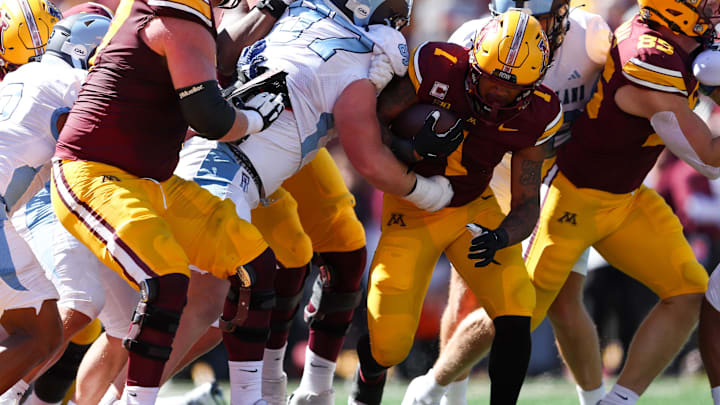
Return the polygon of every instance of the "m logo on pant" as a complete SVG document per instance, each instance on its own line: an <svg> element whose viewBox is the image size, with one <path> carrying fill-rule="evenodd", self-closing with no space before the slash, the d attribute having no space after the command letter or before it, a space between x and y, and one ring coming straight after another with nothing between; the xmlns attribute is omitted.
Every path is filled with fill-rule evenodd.
<svg viewBox="0 0 720 405"><path fill-rule="evenodd" d="M577 225L576 220L577 213L566 212L559 218L558 222L563 223L569 223L573 225Z"/></svg>
<svg viewBox="0 0 720 405"><path fill-rule="evenodd" d="M399 225L405 227L406 225L403 218L404 214L395 213L391 213L391 217L388 222L386 226Z"/></svg>

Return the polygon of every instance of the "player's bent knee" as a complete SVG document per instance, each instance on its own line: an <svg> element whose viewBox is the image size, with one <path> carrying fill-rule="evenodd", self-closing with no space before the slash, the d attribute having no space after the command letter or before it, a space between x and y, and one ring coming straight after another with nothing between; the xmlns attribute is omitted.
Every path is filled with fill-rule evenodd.
<svg viewBox="0 0 720 405"><path fill-rule="evenodd" d="M373 358L380 364L387 367L393 366L398 364L405 360L409 354L413 343L414 337L414 333L407 333L401 328L397 328L393 330L386 330L380 333L371 334L371 347Z"/></svg>
<svg viewBox="0 0 720 405"><path fill-rule="evenodd" d="M357 217L355 212L352 206L346 206L335 216L325 229L327 233L323 236L317 235L310 235L314 243L313 250L320 252L344 252L362 249L366 245L365 231L363 226ZM315 226L315 228L322 229L322 227Z"/></svg>
<svg viewBox="0 0 720 405"><path fill-rule="evenodd" d="M704 296L716 311L720 311L720 271L718 271L719 265L712 274L710 278L707 290Z"/></svg>
<svg viewBox="0 0 720 405"><path fill-rule="evenodd" d="M141 290L142 298L137 307L133 316L130 330L123 342L126 349L139 355L160 361L165 361L170 357L172 341L178 328L180 319L186 300L189 278L181 274L172 274L145 280L141 284Z"/></svg>

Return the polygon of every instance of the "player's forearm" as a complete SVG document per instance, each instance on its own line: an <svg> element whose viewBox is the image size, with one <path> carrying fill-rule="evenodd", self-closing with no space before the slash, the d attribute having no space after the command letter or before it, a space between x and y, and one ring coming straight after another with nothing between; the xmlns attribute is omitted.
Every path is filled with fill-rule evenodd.
<svg viewBox="0 0 720 405"><path fill-rule="evenodd" d="M415 173L409 172L406 166L397 160L387 147L381 144L366 145L358 150L358 146L343 144L347 155L354 168L372 185L376 188L384 192L401 196L407 195L412 189L415 183Z"/></svg>
<svg viewBox="0 0 720 405"><path fill-rule="evenodd" d="M538 220L540 211L538 199L528 199L513 207L501 224L500 227L505 229L508 233L509 239L508 245L513 245L521 242L525 239L530 236Z"/></svg>
<svg viewBox="0 0 720 405"><path fill-rule="evenodd" d="M676 115L679 126L682 132L685 136L695 152L704 164L716 167L720 167L720 138L713 138L709 128L702 119L690 110L689 113Z"/></svg>
<svg viewBox="0 0 720 405"><path fill-rule="evenodd" d="M224 22L219 31L217 39L217 48L218 70L225 75L233 75L237 61L243 49L244 48L263 38L272 28L276 21L276 19L270 15L255 8L240 18L239 17L231 18L228 22Z"/></svg>

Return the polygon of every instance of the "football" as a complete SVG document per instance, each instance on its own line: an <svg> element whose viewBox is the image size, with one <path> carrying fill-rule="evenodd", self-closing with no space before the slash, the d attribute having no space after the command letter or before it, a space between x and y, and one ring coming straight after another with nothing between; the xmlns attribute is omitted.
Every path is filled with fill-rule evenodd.
<svg viewBox="0 0 720 405"><path fill-rule="evenodd" d="M391 122L390 127L394 135L404 138L411 138L418 133L423 126L428 116L435 111L439 111L439 118L434 129L436 133L442 133L448 131L456 122L458 118L454 113L437 106L429 104L415 104L404 111Z"/></svg>

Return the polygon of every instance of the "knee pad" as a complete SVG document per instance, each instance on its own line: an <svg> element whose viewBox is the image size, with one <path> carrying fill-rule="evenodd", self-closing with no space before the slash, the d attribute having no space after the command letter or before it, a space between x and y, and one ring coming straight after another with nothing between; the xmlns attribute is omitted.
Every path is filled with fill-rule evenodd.
<svg viewBox="0 0 720 405"><path fill-rule="evenodd" d="M39 399L49 403L59 403L63 398L75 379L79 366L84 355L91 345L79 345L71 342L68 346L60 359L49 369L34 382L34 391Z"/></svg>
<svg viewBox="0 0 720 405"><path fill-rule="evenodd" d="M161 361L165 361L170 357L172 340L178 328L183 308L185 304L189 278L181 274L171 274L164 276L145 280L140 283L141 299L136 308L132 318L130 330L123 341L123 345L128 351L136 353L142 356ZM140 337L145 328L158 332L166 337L163 339L168 344L159 344L150 342ZM180 293L182 299L172 295Z"/></svg>
<svg viewBox="0 0 720 405"><path fill-rule="evenodd" d="M720 265L718 265L711 275L706 292L705 296L708 302L712 305L715 310L720 312L720 269Z"/></svg>
<svg viewBox="0 0 720 405"><path fill-rule="evenodd" d="M267 284L267 278L274 279L274 264L270 270L266 267L257 270L252 263L266 265L265 261L261 261L257 259L243 267L244 275L239 274L230 279L231 285L226 298L225 308L220 319L219 325L222 332L230 334L243 341L261 343L266 341L270 331L266 328L259 328L243 326L248 317L249 311L271 311L276 305L276 298L274 289L261 289L262 286ZM271 271L273 274L263 274ZM264 282L259 281L262 277ZM268 250L272 258L272 253Z"/></svg>
<svg viewBox="0 0 720 405"><path fill-rule="evenodd" d="M325 323L319 323L324 319L327 314L345 312L354 310L360 303L363 297L363 293L362 289L348 292L338 292L336 276L338 271L334 266L324 263L320 268L320 273L317 277L313 285L313 289L309 304L305 307L304 318L312 329L334 335L343 336L347 333L350 323L337 324Z"/></svg>
<svg viewBox="0 0 720 405"><path fill-rule="evenodd" d="M295 293L291 295L281 296L279 292L275 299L275 306L273 309L274 313L273 317L275 317L275 313L279 313L283 315L288 315L286 320L271 320L271 324L270 327L272 332L285 332L289 330L292 324L295 315L297 311L304 292L303 287L309 273L308 270L309 265L305 265L302 278ZM298 271L303 271L300 269L292 269Z"/></svg>

